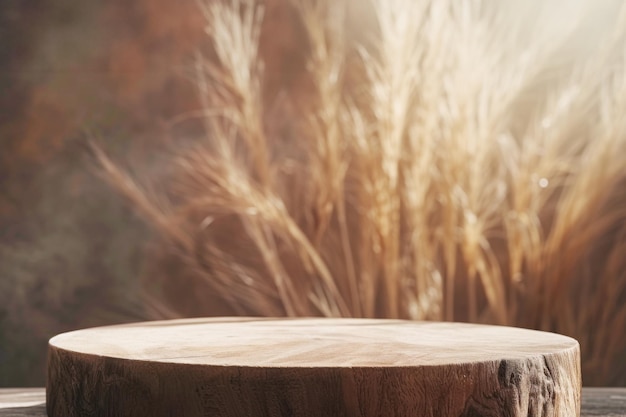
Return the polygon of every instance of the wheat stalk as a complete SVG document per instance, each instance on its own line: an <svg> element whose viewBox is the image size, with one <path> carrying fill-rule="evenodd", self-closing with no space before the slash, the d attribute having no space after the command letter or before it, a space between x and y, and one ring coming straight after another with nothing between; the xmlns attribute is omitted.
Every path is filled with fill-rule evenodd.
<svg viewBox="0 0 626 417"><path fill-rule="evenodd" d="M249 0L202 3L212 52L209 58L198 57L196 69L207 137L173 158L171 185L158 198L146 192L101 153L97 154L110 179L158 229L191 271L201 277L206 293L214 293L241 314L353 316L477 321L533 327L570 334L581 340L588 383L614 381L624 370L606 364L625 357L626 241L626 124L622 116L626 110L625 6L596 38L602 47L594 53L574 51L594 5L587 1L566 9L562 20L554 24L554 4L493 2L373 0L368 4L325 0L266 3L266 7L287 7L297 13L306 64L295 85L276 95L268 94L260 45L265 5ZM603 325L590 332L589 326L600 321Z"/></svg>

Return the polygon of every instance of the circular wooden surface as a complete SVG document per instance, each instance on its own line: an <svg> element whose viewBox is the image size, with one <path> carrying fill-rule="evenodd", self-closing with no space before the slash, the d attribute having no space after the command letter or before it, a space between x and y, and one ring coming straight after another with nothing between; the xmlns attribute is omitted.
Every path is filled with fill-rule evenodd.
<svg viewBox="0 0 626 417"><path fill-rule="evenodd" d="M515 328L455 323L417 322L396 320L340 319L221 319L190 319L94 328L59 335L50 341L51 346L79 353L124 359L221 366L303 367L379 367L441 365L491 360L524 358L549 353L556 353L577 347L577 342L570 338L555 334Z"/></svg>
<svg viewBox="0 0 626 417"><path fill-rule="evenodd" d="M565 336L516 328L467 324L361 319L297 319L215 318L151 322L88 329L62 334L51 339L49 348L48 409L50 416L120 416L124 415L177 416L395 416L413 415L464 416L578 416L581 386L578 342Z"/></svg>

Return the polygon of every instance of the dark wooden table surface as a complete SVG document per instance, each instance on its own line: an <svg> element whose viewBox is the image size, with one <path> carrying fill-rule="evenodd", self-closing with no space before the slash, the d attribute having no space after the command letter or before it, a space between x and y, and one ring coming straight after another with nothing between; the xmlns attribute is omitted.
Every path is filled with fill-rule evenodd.
<svg viewBox="0 0 626 417"><path fill-rule="evenodd" d="M45 390L42 388L30 388L26 389L0 389L0 417L45 417ZM582 410L581 417L593 416L608 417L626 417L626 388L584 388L583 393Z"/></svg>

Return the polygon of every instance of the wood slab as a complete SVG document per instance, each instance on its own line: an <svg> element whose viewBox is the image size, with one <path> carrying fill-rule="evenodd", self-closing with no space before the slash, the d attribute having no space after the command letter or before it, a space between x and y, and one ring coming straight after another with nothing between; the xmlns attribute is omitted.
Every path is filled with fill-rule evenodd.
<svg viewBox="0 0 626 417"><path fill-rule="evenodd" d="M582 394L581 417L626 417L626 388L582 388ZM45 406L45 402L42 400L41 404L15 407L15 400L20 398L23 391L35 391L38 396L43 399L45 398L45 388L35 388L33 389L0 389L0 417L47 417Z"/></svg>
<svg viewBox="0 0 626 417"><path fill-rule="evenodd" d="M515 328L466 324L362 319L292 319L220 318L151 322L89 329L63 334L51 339L49 349L47 408L50 417L107 416L195 417L206 416L284 416L329 417L340 416L539 417L571 417L579 415L581 383L579 345L575 340L561 335Z"/></svg>

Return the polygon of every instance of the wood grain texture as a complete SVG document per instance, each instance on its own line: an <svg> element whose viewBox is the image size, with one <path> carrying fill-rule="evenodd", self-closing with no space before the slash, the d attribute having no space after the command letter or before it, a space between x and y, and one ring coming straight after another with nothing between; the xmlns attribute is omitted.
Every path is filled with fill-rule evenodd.
<svg viewBox="0 0 626 417"><path fill-rule="evenodd" d="M50 340L48 369L47 408L50 417L99 416L178 416L182 417L219 416L351 416L528 417L569 417L579 415L581 381L578 342L560 335L513 328L464 324L355 319L284 319L222 318L153 322L89 329L60 335Z"/></svg>
<svg viewBox="0 0 626 417"><path fill-rule="evenodd" d="M582 393L582 398L581 417L626 417L626 388L583 388ZM46 417L45 404L43 401L45 398L45 388L36 388L34 389L0 389L0 417ZM41 399L41 404L25 406L23 404L16 407L15 403L20 400L24 392L28 395L35 395Z"/></svg>
<svg viewBox="0 0 626 417"><path fill-rule="evenodd" d="M585 388L583 391L581 417L588 417L595 416L602 417L626 417L626 388Z"/></svg>
<svg viewBox="0 0 626 417"><path fill-rule="evenodd" d="M24 408L38 406L45 404L45 392L39 388L22 388L20 389L0 389L0 409L17 408Z"/></svg>

